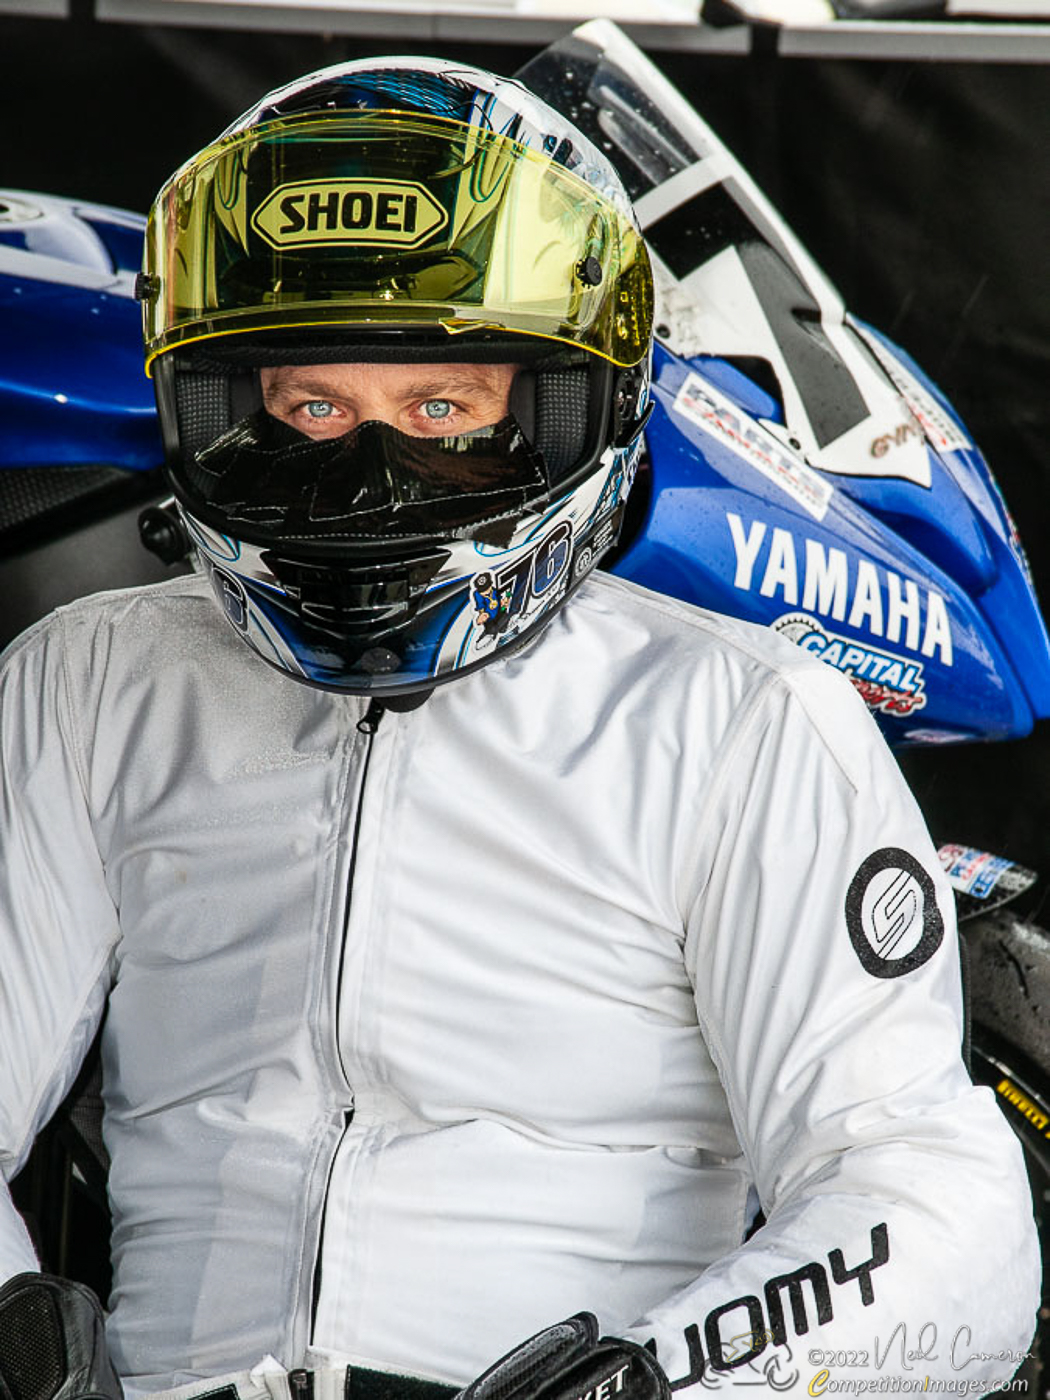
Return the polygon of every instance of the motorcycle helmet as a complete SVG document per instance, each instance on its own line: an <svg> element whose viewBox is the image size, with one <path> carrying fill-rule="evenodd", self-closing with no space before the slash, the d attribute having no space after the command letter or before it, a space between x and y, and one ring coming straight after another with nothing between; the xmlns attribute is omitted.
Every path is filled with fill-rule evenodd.
<svg viewBox="0 0 1050 1400"><path fill-rule="evenodd" d="M329 67L269 94L167 181L151 209L139 294L143 302L147 368L154 380L170 478L183 521L228 619L257 654L301 682L356 695L418 697L529 640L616 540L647 414L652 327L652 280L647 254L624 188L609 161L566 120L515 81L425 58L384 58ZM446 435L417 435L376 417L319 440L267 411L264 376L289 366L515 365L507 406L498 420Z"/></svg>

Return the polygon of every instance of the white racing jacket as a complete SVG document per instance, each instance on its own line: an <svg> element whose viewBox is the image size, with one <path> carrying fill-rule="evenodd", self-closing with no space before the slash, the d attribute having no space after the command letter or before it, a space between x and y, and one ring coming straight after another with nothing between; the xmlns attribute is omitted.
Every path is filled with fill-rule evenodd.
<svg viewBox="0 0 1050 1400"><path fill-rule="evenodd" d="M697 1397L775 1364L803 1389L825 1356L836 1376L927 1375L981 1390L1010 1377L1033 1332L1039 1266L1021 1155L988 1090L971 1086L960 1062L959 978L951 900L914 802L860 701L842 678L775 637L601 576L586 584L529 650L437 690L422 708L359 729L365 702L294 685L240 645L197 577L82 601L31 631L10 650L2 680L2 848L0 852L0 1150L9 1177L70 1082L108 1002L103 1048L116 1278L109 1332L116 1364L133 1390L152 1390L250 1367L270 1353L287 1367L352 1361L462 1384L531 1332L581 1308L596 1312L604 1331L654 1343L671 1380ZM25 1231L5 1206L0 1273L34 1267ZM759 1203L768 1222L742 1244Z"/></svg>

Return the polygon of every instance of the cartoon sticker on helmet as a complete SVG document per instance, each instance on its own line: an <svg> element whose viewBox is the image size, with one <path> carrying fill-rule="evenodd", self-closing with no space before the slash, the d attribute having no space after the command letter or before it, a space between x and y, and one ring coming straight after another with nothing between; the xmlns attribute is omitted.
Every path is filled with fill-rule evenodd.
<svg viewBox="0 0 1050 1400"><path fill-rule="evenodd" d="M497 636L505 630L511 619L511 603L514 591L512 587L498 588L491 572L485 571L475 576L472 585L472 596L481 630L478 645L485 638Z"/></svg>

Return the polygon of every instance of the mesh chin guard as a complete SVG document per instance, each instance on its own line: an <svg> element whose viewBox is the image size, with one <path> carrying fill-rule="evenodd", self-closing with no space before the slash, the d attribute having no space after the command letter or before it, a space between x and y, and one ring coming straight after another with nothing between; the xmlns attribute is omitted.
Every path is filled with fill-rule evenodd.
<svg viewBox="0 0 1050 1400"><path fill-rule="evenodd" d="M286 340L276 343L255 340L213 356L178 350L157 362L156 383L172 483L182 505L209 528L261 545L293 545L310 555L332 556L348 545L401 539L435 545L447 539L472 538L503 546L527 511L540 511L596 470L604 448L619 428L618 407L634 419L645 381L643 369L633 373L636 395L613 392L621 373L593 356L532 345L517 371L510 394L510 414L498 423L451 438L411 437L381 422L366 422L339 438L314 441L263 411L259 371L268 364L301 363L442 362L434 342L403 346L304 343ZM485 347L485 360L503 363L523 346L500 341ZM445 362L461 351L442 346Z"/></svg>
<svg viewBox="0 0 1050 1400"><path fill-rule="evenodd" d="M339 437L313 440L258 410L200 453L185 467L198 501L191 507L202 520L210 517L226 529L253 540L334 548L348 542L470 538L505 547L519 518L531 506L549 499L550 482L542 457L531 450L513 417L460 436L422 437L407 435L383 422L368 421Z"/></svg>

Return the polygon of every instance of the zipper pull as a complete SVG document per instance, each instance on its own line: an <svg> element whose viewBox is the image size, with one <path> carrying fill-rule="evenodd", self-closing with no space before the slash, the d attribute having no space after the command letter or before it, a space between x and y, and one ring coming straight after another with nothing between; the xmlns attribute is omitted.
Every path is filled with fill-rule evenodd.
<svg viewBox="0 0 1050 1400"><path fill-rule="evenodd" d="M312 1371L300 1368L288 1372L287 1378L290 1394L293 1400L313 1400L314 1390L314 1379Z"/></svg>
<svg viewBox="0 0 1050 1400"><path fill-rule="evenodd" d="M372 698L365 713L356 725L358 731L369 735L374 735L378 728L381 719L385 711L384 705L376 699Z"/></svg>

